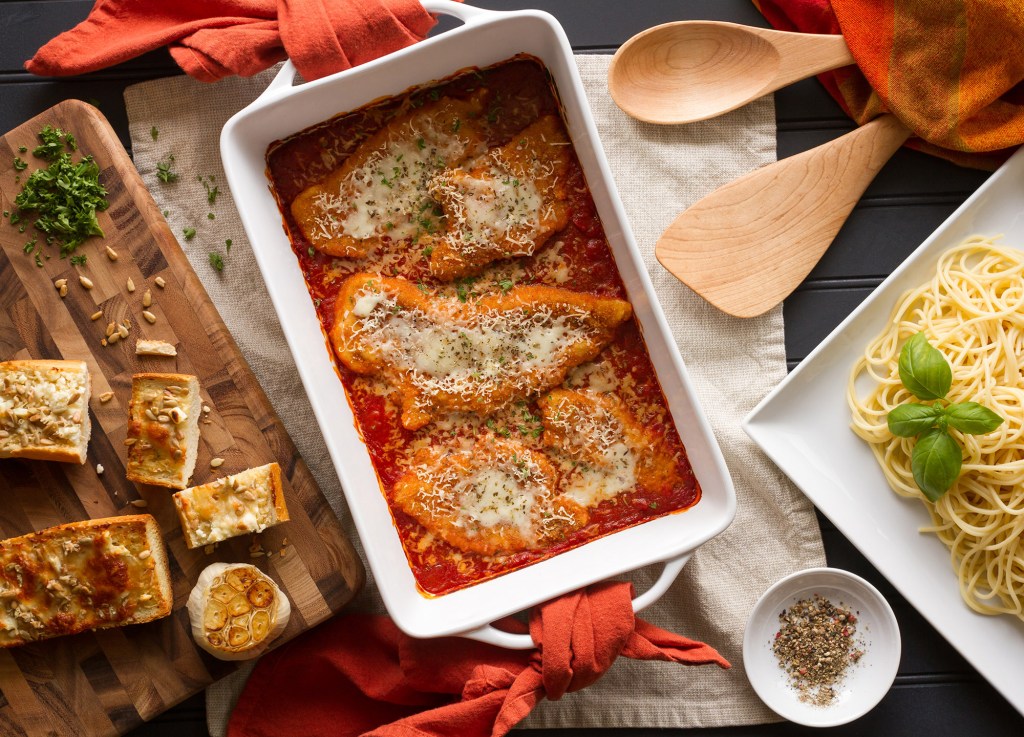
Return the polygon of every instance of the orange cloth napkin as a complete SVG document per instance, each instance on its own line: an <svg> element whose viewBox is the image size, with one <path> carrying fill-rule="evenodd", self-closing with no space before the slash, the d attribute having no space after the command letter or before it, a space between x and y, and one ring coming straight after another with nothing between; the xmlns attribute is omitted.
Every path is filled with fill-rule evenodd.
<svg viewBox="0 0 1024 737"><path fill-rule="evenodd" d="M532 611L528 630L538 648L528 651L513 651L461 638L415 639L402 634L387 617L364 615L338 617L266 656L258 663L231 717L227 737L356 737L499 737L508 733L542 698L559 699L565 693L582 689L599 679L619 655L636 659L730 666L713 648L661 629L633 616L631 583L604 582L537 607ZM502 621L504 629L521 632L526 628L514 619Z"/></svg>
<svg viewBox="0 0 1024 737"><path fill-rule="evenodd" d="M251 76L288 57L307 81L355 66L422 40L437 21L415 0L98 0L86 20L45 44L25 66L31 73L48 76L77 75L112 66L168 44L173 59L191 76L209 83L229 75Z"/></svg>
<svg viewBox="0 0 1024 737"><path fill-rule="evenodd" d="M989 169L999 166L1024 140L1024 4L1019 0L753 0L767 20L779 30L819 33L843 33L859 68L845 67L819 77L830 93L859 125L885 112L892 112L920 138L911 140L908 145L966 166Z"/></svg>

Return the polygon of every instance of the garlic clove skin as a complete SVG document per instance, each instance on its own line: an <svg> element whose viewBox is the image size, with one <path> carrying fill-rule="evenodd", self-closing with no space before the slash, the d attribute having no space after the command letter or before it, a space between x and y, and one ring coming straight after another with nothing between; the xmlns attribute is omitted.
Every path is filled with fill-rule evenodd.
<svg viewBox="0 0 1024 737"><path fill-rule="evenodd" d="M190 595L187 605L193 636L198 645L215 657L224 660L240 660L254 658L262 654L287 626L291 610L290 602L275 582L255 566L238 563L213 563L204 569Z"/></svg>

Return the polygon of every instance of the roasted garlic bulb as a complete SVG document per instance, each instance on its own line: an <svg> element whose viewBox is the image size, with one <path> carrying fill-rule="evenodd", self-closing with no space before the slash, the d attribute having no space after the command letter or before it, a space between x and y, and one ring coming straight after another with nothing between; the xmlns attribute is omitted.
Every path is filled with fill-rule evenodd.
<svg viewBox="0 0 1024 737"><path fill-rule="evenodd" d="M214 563L204 569L190 595L187 605L194 639L204 649L219 659L228 660L248 659L260 655L286 627L291 609L288 599L275 582L255 567L248 564Z"/></svg>

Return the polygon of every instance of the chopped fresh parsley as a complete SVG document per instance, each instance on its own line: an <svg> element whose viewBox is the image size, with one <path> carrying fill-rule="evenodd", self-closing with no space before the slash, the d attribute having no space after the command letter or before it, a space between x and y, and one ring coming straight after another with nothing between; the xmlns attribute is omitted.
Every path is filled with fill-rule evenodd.
<svg viewBox="0 0 1024 737"><path fill-rule="evenodd" d="M153 126L150 131L152 139L154 142L158 140L159 135L159 131L156 126Z"/></svg>
<svg viewBox="0 0 1024 737"><path fill-rule="evenodd" d="M209 252L209 262L212 267L219 272L224 271L224 262L223 258L219 252Z"/></svg>
<svg viewBox="0 0 1024 737"><path fill-rule="evenodd" d="M308 256L313 257L316 253L315 249L312 246L308 247L307 252Z"/></svg>
<svg viewBox="0 0 1024 737"><path fill-rule="evenodd" d="M465 277L467 278L460 279L455 283L457 297L461 302L466 303L469 297L476 297L477 293L471 289L477 280L477 277Z"/></svg>
<svg viewBox="0 0 1024 737"><path fill-rule="evenodd" d="M199 174L198 179L203 185L207 192L207 198L208 202L211 206L215 204L219 191L219 186L211 186L211 183L215 181L214 175L210 175L206 178Z"/></svg>
<svg viewBox="0 0 1024 737"><path fill-rule="evenodd" d="M84 266L87 262L87 254L76 254L69 259L71 264L76 265Z"/></svg>
<svg viewBox="0 0 1024 737"><path fill-rule="evenodd" d="M215 214L211 212L209 214L208 212L207 218L210 220L214 220L215 218Z"/></svg>
<svg viewBox="0 0 1024 737"><path fill-rule="evenodd" d="M162 214L165 218L169 216L170 215L170 211L168 210L164 210L162 213Z"/></svg>
<svg viewBox="0 0 1024 737"><path fill-rule="evenodd" d="M452 132L456 134L459 130L461 126L461 119L458 118L457 117L452 126Z"/></svg>
<svg viewBox="0 0 1024 737"><path fill-rule="evenodd" d="M36 252L35 257L35 264L38 268L42 268L43 266L43 262L40 253Z"/></svg>
<svg viewBox="0 0 1024 737"><path fill-rule="evenodd" d="M173 183L179 179L179 174L173 171L173 167L175 163L175 158L173 154L169 154L167 159L159 161L156 165L156 171L158 179L164 183Z"/></svg>
<svg viewBox="0 0 1024 737"><path fill-rule="evenodd" d="M18 150L20 153L24 153L28 151L28 150L27 146L21 145L23 146L19 146Z"/></svg>
<svg viewBox="0 0 1024 737"><path fill-rule="evenodd" d="M65 144L71 152L77 150L77 144L73 135L66 133L60 129L47 125L37 136L43 142L32 151L34 156L50 161L57 159L64 151Z"/></svg>
<svg viewBox="0 0 1024 737"><path fill-rule="evenodd" d="M24 253L28 254L32 253L36 246L37 241L34 237L24 245L23 249Z"/></svg>
<svg viewBox="0 0 1024 737"><path fill-rule="evenodd" d="M225 244L227 254L228 252L229 254L232 246L232 239L226 239Z"/></svg>
<svg viewBox="0 0 1024 737"><path fill-rule="evenodd" d="M430 257L433 251L433 247L431 246L426 246L422 251L422 253L423 257L428 258Z"/></svg>
<svg viewBox="0 0 1024 737"><path fill-rule="evenodd" d="M506 293L511 290L514 286L514 282L510 279L504 279L500 281L499 280L498 285L502 292Z"/></svg>
<svg viewBox="0 0 1024 737"><path fill-rule="evenodd" d="M28 213L33 213L35 229L46 234L48 243L59 242L61 258L66 257L88 238L95 235L103 236L96 213L108 207L107 192L99 180L99 168L90 155L74 163L69 153L60 149L69 138L73 142L73 136L48 126L40 134L44 158L52 158L50 165L32 172L15 199L16 208L9 218L12 224L19 222ZM51 157L54 142L58 152ZM18 232L24 232L26 226L23 222Z"/></svg>
<svg viewBox="0 0 1024 737"><path fill-rule="evenodd" d="M183 230L183 235L186 241L191 241L195 236L197 232L194 227L185 227Z"/></svg>
<svg viewBox="0 0 1024 737"><path fill-rule="evenodd" d="M419 150L423 150L426 146L424 137L419 137L416 142Z"/></svg>
<svg viewBox="0 0 1024 737"><path fill-rule="evenodd" d="M23 171L27 168L28 164L23 160L19 157L15 157L13 164L15 171Z"/></svg>

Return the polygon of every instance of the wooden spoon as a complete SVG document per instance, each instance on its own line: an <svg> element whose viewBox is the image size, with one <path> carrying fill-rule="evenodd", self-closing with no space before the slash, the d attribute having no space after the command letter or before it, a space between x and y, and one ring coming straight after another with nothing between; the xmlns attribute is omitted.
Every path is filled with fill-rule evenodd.
<svg viewBox="0 0 1024 737"><path fill-rule="evenodd" d="M610 65L608 81L611 97L624 112L642 121L661 124L685 123L707 119L735 109L761 96L812 75L855 63L842 36L783 32L722 22L702 21L683 21L660 25L637 34L620 47Z"/></svg>
<svg viewBox="0 0 1024 737"><path fill-rule="evenodd" d="M799 285L822 256L875 174L911 134L893 115L884 115L833 141L758 169L712 192L679 215L658 240L654 251L662 266L723 312L742 318L760 315L779 303Z"/></svg>

